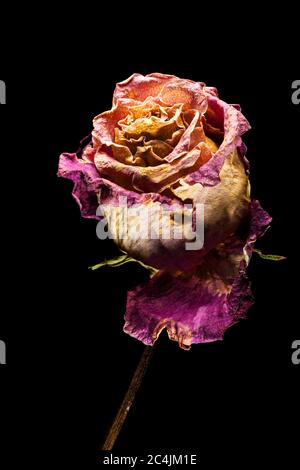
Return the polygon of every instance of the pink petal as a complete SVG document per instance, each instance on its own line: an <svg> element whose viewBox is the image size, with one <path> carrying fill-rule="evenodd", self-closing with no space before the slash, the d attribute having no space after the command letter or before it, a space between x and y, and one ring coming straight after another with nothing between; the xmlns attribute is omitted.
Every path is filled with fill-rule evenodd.
<svg viewBox="0 0 300 470"><path fill-rule="evenodd" d="M209 253L203 260L199 268L190 275L161 271L147 282L128 292L124 331L139 340L149 345L153 344L162 330L166 328L170 339L178 341L181 347L188 348L194 343L203 343L223 339L225 331L232 325L245 316L253 301L249 282L246 275L246 269L252 250L253 243L259 236L263 234L271 220L270 216L260 208L258 201L254 201L251 205L251 222L246 242L237 235L231 236L227 241Z"/></svg>

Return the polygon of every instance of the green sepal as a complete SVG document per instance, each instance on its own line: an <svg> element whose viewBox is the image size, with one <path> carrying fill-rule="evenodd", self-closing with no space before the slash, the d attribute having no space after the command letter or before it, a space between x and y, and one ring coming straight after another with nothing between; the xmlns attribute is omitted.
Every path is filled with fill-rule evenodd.
<svg viewBox="0 0 300 470"><path fill-rule="evenodd" d="M287 258L283 256L279 255L265 254L261 251L257 249L253 249L253 252L257 253L262 259L274 261L279 261L286 260Z"/></svg>
<svg viewBox="0 0 300 470"><path fill-rule="evenodd" d="M100 263L93 266L90 266L89 269L93 270L93 271L103 267L119 267L130 262L134 262L139 264L145 268L150 273L150 277L153 277L158 271L159 270L151 266L147 265L142 262L131 257L126 253L123 254L108 260L105 260Z"/></svg>

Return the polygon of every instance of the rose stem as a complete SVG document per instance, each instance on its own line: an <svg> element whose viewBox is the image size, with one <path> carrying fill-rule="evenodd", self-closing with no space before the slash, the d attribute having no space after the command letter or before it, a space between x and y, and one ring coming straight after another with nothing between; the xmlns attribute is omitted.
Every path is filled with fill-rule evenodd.
<svg viewBox="0 0 300 470"><path fill-rule="evenodd" d="M125 421L131 407L134 401L136 395L141 385L142 381L152 357L155 347L153 346L145 346L143 353L137 367L135 371L128 389L124 397L123 401L106 437L105 441L102 447L102 450L112 450Z"/></svg>

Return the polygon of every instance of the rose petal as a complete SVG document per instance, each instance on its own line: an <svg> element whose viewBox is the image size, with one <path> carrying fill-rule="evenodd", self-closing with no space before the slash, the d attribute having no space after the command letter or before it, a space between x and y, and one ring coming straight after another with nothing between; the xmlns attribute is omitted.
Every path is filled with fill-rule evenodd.
<svg viewBox="0 0 300 470"><path fill-rule="evenodd" d="M197 168L206 161L208 149L200 144L199 148L195 148L190 152L179 155L175 162L162 164L154 167L150 166L143 168L122 163L116 160L104 152L99 152L94 156L94 161L100 175L110 179L114 182L127 189L134 189L141 192L160 192L166 187L175 182Z"/></svg>
<svg viewBox="0 0 300 470"><path fill-rule="evenodd" d="M193 133L194 132L199 119L199 112L195 110L194 116L189 126L182 135L178 143L174 149L165 159L166 161L170 163L174 161L182 152L186 152L189 150L191 143L191 137Z"/></svg>
<svg viewBox="0 0 300 470"><path fill-rule="evenodd" d="M102 113L96 116L93 121L94 129L92 133L93 141L93 145L95 149L99 148L103 145L110 146L114 141L114 131L116 127L118 122L125 117L128 113L128 108L122 105L119 105L114 107L110 110Z"/></svg>
<svg viewBox="0 0 300 470"><path fill-rule="evenodd" d="M203 83L195 82L190 80L182 79L169 75L155 73L144 76L140 74L134 74L126 80L117 85L114 93L113 102L115 104L121 99L130 99L142 101L146 100L149 96L154 97L158 97L164 102L169 105L181 103L185 104L187 109L193 108L198 110L203 114L206 110L207 106L206 93L203 92L204 87Z"/></svg>
<svg viewBox="0 0 300 470"><path fill-rule="evenodd" d="M146 283L128 292L124 331L148 345L153 344L162 330L166 328L170 339L178 341L181 347L188 348L194 343L203 343L223 339L226 329L245 316L248 309L253 302L251 294L250 284L245 273L254 241L265 231L271 220L267 213L262 210L258 202L254 201L251 205L251 222L246 243L236 235L232 236L224 243L209 253L203 260L198 270L191 275L161 271Z"/></svg>
<svg viewBox="0 0 300 470"><path fill-rule="evenodd" d="M94 164L77 158L76 154L64 153L60 157L59 161L58 176L59 176L69 179L74 182L74 186L72 194L79 206L83 217L90 218L97 218L96 211L98 206L97 191L101 183L101 179Z"/></svg>
<svg viewBox="0 0 300 470"><path fill-rule="evenodd" d="M246 131L250 129L250 125L244 116L232 106L224 102L211 95L208 99L209 110L211 108L215 110L215 114L218 119L218 125L224 125L224 139L218 150L209 161L195 172L187 176L185 180L188 184L199 183L206 186L212 186L218 184L220 180L219 177L220 171L224 163L225 158L233 152L238 147L242 145L241 137Z"/></svg>
<svg viewBox="0 0 300 470"><path fill-rule="evenodd" d="M144 76L140 74L136 73L127 79L117 84L114 92L113 99L113 104L115 104L118 100L126 98L143 101L150 96L154 97L159 95L160 91L167 82L174 78L175 76L156 73L157 74L151 74Z"/></svg>

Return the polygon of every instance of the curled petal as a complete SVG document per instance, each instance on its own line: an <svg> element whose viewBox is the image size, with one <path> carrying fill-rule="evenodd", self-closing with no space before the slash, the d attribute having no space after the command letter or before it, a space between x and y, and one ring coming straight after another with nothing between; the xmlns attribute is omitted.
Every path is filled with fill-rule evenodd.
<svg viewBox="0 0 300 470"><path fill-rule="evenodd" d="M113 102L115 104L121 99L129 99L141 101L146 100L149 96L154 97L158 97L166 104L171 105L181 103L185 104L187 109L197 109L203 114L207 108L207 103L206 94L203 90L204 87L202 83L184 79L180 79L174 76L155 73L144 76L140 74L134 74L126 80L117 85L114 93Z"/></svg>
<svg viewBox="0 0 300 470"><path fill-rule="evenodd" d="M154 116L147 118L141 118L137 119L133 122L124 126L126 133L129 138L137 139L141 136L152 138L166 139L171 137L174 131L178 129L178 121L180 114L180 109L174 117L167 121ZM183 124L180 124L180 127L183 127Z"/></svg>
<svg viewBox="0 0 300 470"><path fill-rule="evenodd" d="M116 160L104 152L99 152L94 156L94 161L100 175L111 180L127 189L134 189L141 192L160 192L166 187L195 170L206 161L208 150L204 144L200 144L198 149L198 147L187 153L183 153L178 157L176 161L169 164L165 163L158 166L148 166L144 168L124 164Z"/></svg>
<svg viewBox="0 0 300 470"><path fill-rule="evenodd" d="M207 109L207 96L203 89L203 84L201 83L174 77L174 78L167 82L161 91L159 97L165 102L171 105L177 103L183 103L186 110L193 109L198 110L201 115L205 113Z"/></svg>
<svg viewBox="0 0 300 470"><path fill-rule="evenodd" d="M140 159L146 164L143 166L155 166L163 164L164 162L163 158L159 157L154 151L154 148L150 145L146 145L146 146L138 148L136 154L135 153L135 158Z"/></svg>
<svg viewBox="0 0 300 470"><path fill-rule="evenodd" d="M177 157L183 153L181 152L187 152L189 149L191 145L191 137L194 132L199 119L199 113L200 112L196 111L192 120L189 126L182 135L178 143L173 151L166 157L166 161L170 163L174 161Z"/></svg>
<svg viewBox="0 0 300 470"><path fill-rule="evenodd" d="M111 146L113 153L114 158L119 161L125 164L132 165L134 164L133 157L133 156L130 150L127 146L113 143Z"/></svg>
<svg viewBox="0 0 300 470"><path fill-rule="evenodd" d="M74 182L74 186L72 194L79 206L83 217L90 218L97 218L96 213L98 205L97 192L100 186L101 180L94 163L85 161L77 158L76 154L64 153L60 156L58 174L60 176L69 179Z"/></svg>
<svg viewBox="0 0 300 470"><path fill-rule="evenodd" d="M174 78L175 76L156 73L145 76L135 73L124 81L117 84L114 92L113 99L113 104L115 104L118 100L122 99L127 98L140 101L143 101L150 96L154 97L159 95L164 85L168 82Z"/></svg>
<svg viewBox="0 0 300 470"><path fill-rule="evenodd" d="M114 141L114 131L116 127L118 122L125 117L128 113L128 109L126 106L118 104L120 105L114 107L110 110L102 113L95 117L93 121L94 129L92 133L93 143L94 148L97 149L103 145L110 146Z"/></svg>
<svg viewBox="0 0 300 470"><path fill-rule="evenodd" d="M172 151L172 146L165 141L159 140L149 140L151 141L147 141L147 145L151 146L156 155L157 155L163 159L166 156Z"/></svg>
<svg viewBox="0 0 300 470"><path fill-rule="evenodd" d="M213 96L208 97L209 109L213 109L215 118L213 124L224 129L224 139L217 151L209 161L205 165L195 172L190 174L186 179L187 184L200 183L206 186L212 186L218 184L220 180L219 176L226 157L236 150L236 148L242 148L241 136L250 128L250 125L244 116L237 109Z"/></svg>
<svg viewBox="0 0 300 470"><path fill-rule="evenodd" d="M173 133L172 137L166 140L166 143L170 145L172 146L170 147L175 147L178 143L180 139L184 132L184 129L179 129Z"/></svg>

